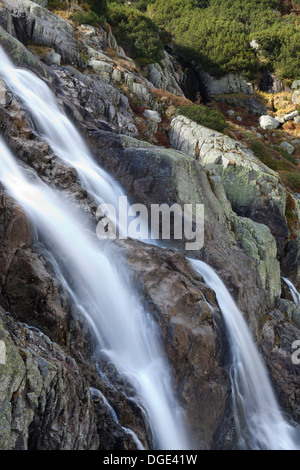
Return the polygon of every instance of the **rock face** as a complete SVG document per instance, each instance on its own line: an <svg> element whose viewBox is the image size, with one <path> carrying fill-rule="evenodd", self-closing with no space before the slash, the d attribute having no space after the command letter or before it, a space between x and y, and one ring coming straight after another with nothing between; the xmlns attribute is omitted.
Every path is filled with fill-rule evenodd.
<svg viewBox="0 0 300 470"><path fill-rule="evenodd" d="M15 61L16 65L21 65L27 68L36 72L40 75L45 77L47 76L45 68L41 62L20 42L0 27L0 37L1 45L10 55Z"/></svg>
<svg viewBox="0 0 300 470"><path fill-rule="evenodd" d="M242 77L238 75L232 74L227 75L219 79L214 78L208 73L202 70L198 70L199 75L204 86L209 96L213 97L220 94L228 94L241 92L247 94L253 94L253 89L252 84L248 82Z"/></svg>
<svg viewBox="0 0 300 470"><path fill-rule="evenodd" d="M189 430L195 441L193 445L198 446L200 441L202 447L207 449L226 446L226 432L227 414L231 406L229 397L230 393L230 386L227 375L222 366L222 353L226 345L217 332L217 327L224 328L217 308L215 315L205 301L204 297L214 304L214 293L197 279L182 254L169 251L156 250L149 246L141 250L133 244L127 251L127 258L130 266L133 271L133 279L141 288L147 298L148 304L160 327L162 338L173 372L176 392L181 404L187 411Z"/></svg>
<svg viewBox="0 0 300 470"><path fill-rule="evenodd" d="M269 371L274 382L275 391L281 405L293 418L296 422L299 421L300 412L299 403L299 387L300 383L299 372L299 365L293 364L291 357L291 352L293 352L293 343L299 339L299 329L294 326L287 319L288 304L285 300L285 305L281 304L280 311L276 310L270 314L270 319L264 325L262 329L262 339L261 343Z"/></svg>
<svg viewBox="0 0 300 470"><path fill-rule="evenodd" d="M106 129L113 130L134 136L137 135L137 130L129 104L127 97L121 93L118 89L107 83L99 80L97 76L84 74L71 67L58 67L52 70L59 81L60 87L64 94L66 109L72 113L72 108L76 118L78 119L78 112L81 116L81 120L84 119L88 121L99 122L106 122L111 126Z"/></svg>
<svg viewBox="0 0 300 470"><path fill-rule="evenodd" d="M149 75L148 77L149 81L153 84L155 88L162 89L170 92L176 95L183 96L184 95L180 87L181 78L179 74L175 70L173 63L174 59L166 52L164 52L164 57L161 62L161 65L157 63L148 65L148 69Z"/></svg>
<svg viewBox="0 0 300 470"><path fill-rule="evenodd" d="M97 449L99 444L99 438L97 434L95 414L89 388L74 359L67 357L63 350L56 345L46 336L37 330L15 322L1 308L0 313L0 335L6 346L6 361L4 365L0 365L0 377L1 381L0 398L0 421L1 425L0 448L4 450L19 449L62 449L66 450L75 449Z"/></svg>
<svg viewBox="0 0 300 470"><path fill-rule="evenodd" d="M29 0L4 0L3 4L7 9L15 18L15 28L18 39L22 40L26 42L29 40L37 45L52 47L60 54L65 62L75 64L81 68L86 62L82 57L79 43L75 40L72 26L62 18L61 18L37 4Z"/></svg>
<svg viewBox="0 0 300 470"><path fill-rule="evenodd" d="M283 239L288 236L288 231L285 216L285 191L279 181L277 174L260 162L250 150L232 139L222 134L199 125L182 116L172 119L170 135L172 146L199 160L202 165L209 170L212 175L217 175L221 178L226 195L232 206L234 211L239 215L248 217L257 222L266 224L278 241L278 246L282 249ZM266 216L266 207L268 212Z"/></svg>

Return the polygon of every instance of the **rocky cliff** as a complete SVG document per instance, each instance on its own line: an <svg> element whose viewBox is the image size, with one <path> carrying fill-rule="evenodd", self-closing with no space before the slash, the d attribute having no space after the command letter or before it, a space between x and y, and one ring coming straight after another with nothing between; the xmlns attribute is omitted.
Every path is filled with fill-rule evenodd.
<svg viewBox="0 0 300 470"><path fill-rule="evenodd" d="M43 79L55 93L61 106L85 138L98 163L119 181L132 201L146 204L200 203L205 206L205 245L194 256L211 264L223 279L242 311L266 361L280 404L289 416L299 423L299 367L291 362L292 342L300 338L300 313L280 277L288 275L300 289L300 205L296 195L283 186L278 174L265 165L248 149L230 137L199 125L177 113L166 131L161 118L162 104L155 91L168 92L180 99L184 99L179 77L171 58L166 54L161 64L150 66L146 75L118 46L111 32L86 25L76 28L64 19L29 0L2 0L0 11L0 44L8 53L16 65L29 69ZM145 448L151 447L151 435L131 385L105 360L95 360L93 344L87 325L48 262L47 253L37 244L26 215L2 188L0 203L0 339L6 343L6 364L0 364L0 449L132 449L137 445L127 428L133 430ZM213 292L191 268L181 245L165 249L129 240L114 242L115 254L127 260L133 282L145 305L159 326L163 345L170 364L176 396L185 413L185 419L196 449L235 448L235 438L230 381L227 371L229 363L229 348L223 321ZM10 148L24 167L32 169L36 176L82 208L92 224L96 224L96 204L82 187L76 171L63 163L36 133L20 101L0 82L0 130ZM168 145L159 145L163 134ZM114 409L117 419L112 414L106 399Z"/></svg>

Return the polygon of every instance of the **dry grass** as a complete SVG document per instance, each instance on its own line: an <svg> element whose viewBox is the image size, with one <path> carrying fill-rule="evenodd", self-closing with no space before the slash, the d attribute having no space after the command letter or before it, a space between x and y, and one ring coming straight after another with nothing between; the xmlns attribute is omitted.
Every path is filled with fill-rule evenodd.
<svg viewBox="0 0 300 470"><path fill-rule="evenodd" d="M272 94L259 91L255 93L257 99L264 105L268 108L270 114L281 116L283 116L295 110L295 106L291 100L291 93L283 92Z"/></svg>
<svg viewBox="0 0 300 470"><path fill-rule="evenodd" d="M115 49L108 47L107 47L105 52L108 57L113 60L114 64L121 69L125 69L132 72L142 75L142 72L140 68L136 63L132 62L121 56L118 53Z"/></svg>
<svg viewBox="0 0 300 470"><path fill-rule="evenodd" d="M161 102L162 105L167 108L171 106L173 106L177 108L179 108L183 106L190 106L194 105L194 103L186 98L181 97L169 92L165 91L161 89L152 89L151 92L154 98L155 99Z"/></svg>
<svg viewBox="0 0 300 470"><path fill-rule="evenodd" d="M27 46L27 47L29 51L36 55L43 60L49 52L53 50L53 48L44 46L30 45Z"/></svg>

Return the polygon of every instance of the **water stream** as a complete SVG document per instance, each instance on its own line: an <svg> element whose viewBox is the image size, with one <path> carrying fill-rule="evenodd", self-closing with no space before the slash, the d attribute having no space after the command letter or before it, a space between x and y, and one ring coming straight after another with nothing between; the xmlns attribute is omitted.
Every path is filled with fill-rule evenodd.
<svg viewBox="0 0 300 470"><path fill-rule="evenodd" d="M289 288L290 291L294 302L297 306L300 306L300 294L297 290L293 283L287 278L282 277L284 278L283 279Z"/></svg>
<svg viewBox="0 0 300 470"><path fill-rule="evenodd" d="M197 260L190 260L194 268L204 279L205 283L215 291L216 297L225 322L230 345L232 358L231 373L232 390L236 424L239 440L238 447L246 449L292 450L300 450L300 437L297 430L286 421L280 409L273 391L266 368L249 331L247 324L225 285L213 269L204 262Z"/></svg>
<svg viewBox="0 0 300 470"><path fill-rule="evenodd" d="M0 144L0 180L7 190L25 210L37 231L48 241L51 248L52 265L55 269L56 275L64 285L81 313L86 318L103 353L115 363L120 373L125 374L135 388L146 411L154 434L154 447L162 449L187 449L188 444L180 412L173 394L168 365L165 361L156 324L144 309L136 294L125 280L122 273L126 268L119 259L119 266L109 252L101 249L102 245L82 226L80 214L76 213L52 190L17 165L16 160L1 139ZM239 447L254 449L298 449L296 429L286 421L278 405L265 367L241 313L221 280L209 266L200 261L190 260L193 266L215 292L226 325L232 355L231 379L236 425L239 436ZM77 170L82 185L91 195L96 203L112 203L117 209L120 196L124 196L124 192L115 180L97 165L80 135L74 126L59 108L56 98L46 84L32 73L15 67L0 47L0 76L15 95L20 98L24 106L30 113L41 136L64 162ZM286 280L291 289L294 301L300 298Z"/></svg>

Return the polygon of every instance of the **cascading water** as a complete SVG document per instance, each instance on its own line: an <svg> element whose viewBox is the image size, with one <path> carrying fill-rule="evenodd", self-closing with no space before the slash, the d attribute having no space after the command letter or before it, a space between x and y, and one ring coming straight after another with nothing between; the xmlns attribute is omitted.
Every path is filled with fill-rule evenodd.
<svg viewBox="0 0 300 470"><path fill-rule="evenodd" d="M205 283L214 290L222 313L227 330L230 344L232 357L231 378L237 431L239 431L239 447L253 449L284 450L300 450L300 438L297 430L287 423L281 412L270 383L266 369L250 333L247 325L241 313L223 282L211 267L199 260L190 260L193 267L204 279Z"/></svg>
<svg viewBox="0 0 300 470"><path fill-rule="evenodd" d="M109 257L100 252L99 246L82 228L67 206L49 188L39 183L32 183L18 167L5 145L0 141L0 179L9 192L26 210L39 231L50 238L56 252L52 254L58 277L64 282L76 304L89 323L103 351L113 360L120 372L125 374L135 386L148 413L151 426L154 432L158 447L165 449L187 449L187 444L182 421L175 411L178 407L172 395L168 369L163 360L155 324L145 312L135 296L124 282L118 269L114 265ZM250 335L247 325L225 286L213 270L203 262L191 260L194 267L204 278L207 284L214 289L226 324L231 346L232 360L231 380L235 407L237 428L240 432L240 447L256 449L297 449L295 429L286 422L281 413L268 378L266 370ZM124 195L119 185L95 163L77 130L59 108L54 96L46 84L29 71L15 68L0 47L0 74L14 94L18 96L30 112L41 135L57 156L76 169L83 185L98 204L105 202L118 207L119 196ZM64 265L64 269L72 279L72 289L61 274L59 263Z"/></svg>
<svg viewBox="0 0 300 470"><path fill-rule="evenodd" d="M38 230L49 242L58 267L63 262L63 267L72 280L72 288L70 292L80 310L86 317L91 325L102 350L115 363L118 370L127 377L135 388L147 412L158 449L187 449L187 444L183 425L176 401L173 396L168 368L164 360L155 323L143 309L136 296L130 289L120 274L120 266L115 266L109 258L100 251L101 245L79 222L79 217L74 217L70 208L59 197L56 193L39 181L31 181L24 170L20 169L5 144L0 139L0 180L11 196L23 207Z"/></svg>
<svg viewBox="0 0 300 470"><path fill-rule="evenodd" d="M300 294L297 290L293 283L288 279L287 278L283 278L283 279L286 283L289 288L290 291L294 302L297 306L300 306Z"/></svg>
<svg viewBox="0 0 300 470"><path fill-rule="evenodd" d="M49 145L55 154L78 171L83 185L92 195L98 204L104 202L113 204L118 208L118 197L123 195L122 189L105 171L99 168L91 156L89 151L80 135L67 117L61 111L53 94L47 85L40 79L32 73L24 69L16 68L2 48L0 46L0 76L15 95L19 97L31 113L35 123L42 137Z"/></svg>

